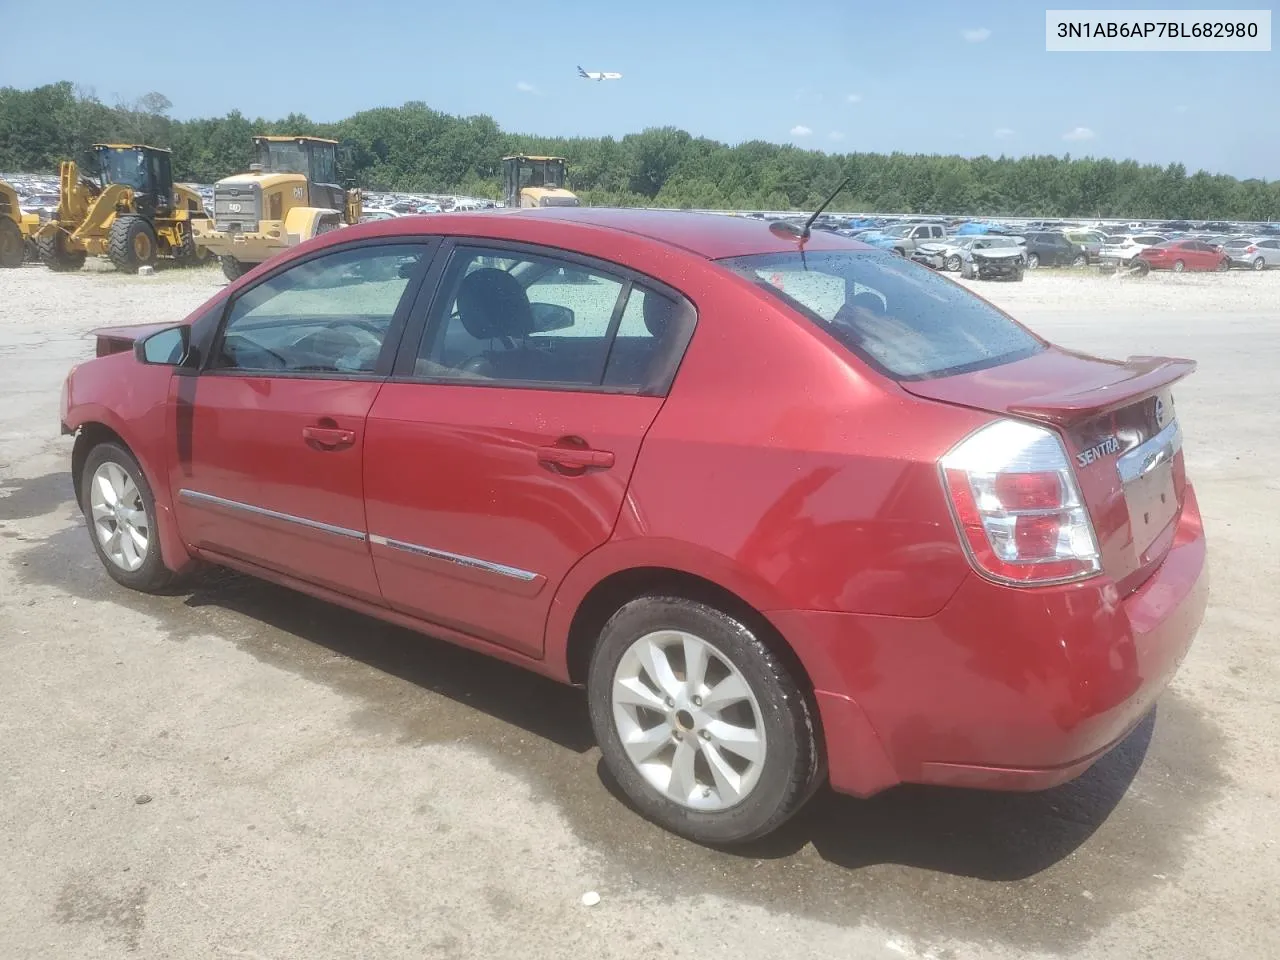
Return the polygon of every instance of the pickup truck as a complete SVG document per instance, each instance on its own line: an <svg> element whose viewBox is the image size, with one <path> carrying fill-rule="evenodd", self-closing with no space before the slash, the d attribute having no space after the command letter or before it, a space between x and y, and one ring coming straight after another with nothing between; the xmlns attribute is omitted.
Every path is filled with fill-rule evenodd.
<svg viewBox="0 0 1280 960"><path fill-rule="evenodd" d="M940 240L947 235L943 225L934 223L908 223L888 227L880 231L881 236L889 238L892 242L892 249L901 256L910 257L915 253L918 244Z"/></svg>

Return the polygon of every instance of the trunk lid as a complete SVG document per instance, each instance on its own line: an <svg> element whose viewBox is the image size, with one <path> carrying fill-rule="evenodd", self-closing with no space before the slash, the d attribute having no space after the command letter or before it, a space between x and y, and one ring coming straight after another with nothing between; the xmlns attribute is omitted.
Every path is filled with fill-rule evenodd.
<svg viewBox="0 0 1280 960"><path fill-rule="evenodd" d="M1171 393L1172 385L1196 370L1194 361L1160 357L1132 357L1120 363L1052 348L1024 359L961 375L900 383L906 391L926 399L1044 423L1056 429L1064 440L1083 499L1088 507L1101 553L1104 572L1116 581L1122 596L1134 590L1158 567L1170 547L1185 493L1186 479L1181 437Z"/></svg>

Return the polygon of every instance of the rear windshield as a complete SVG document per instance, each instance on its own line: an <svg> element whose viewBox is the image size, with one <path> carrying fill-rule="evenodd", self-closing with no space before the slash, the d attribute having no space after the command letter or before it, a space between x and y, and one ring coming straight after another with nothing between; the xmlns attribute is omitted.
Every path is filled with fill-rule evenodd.
<svg viewBox="0 0 1280 960"><path fill-rule="evenodd" d="M766 289L831 334L845 346L885 374L899 380L916 380L961 373L1014 361L1044 350L1044 342L968 290L905 258L880 251L821 251L801 255L799 251L734 258L719 262Z"/></svg>

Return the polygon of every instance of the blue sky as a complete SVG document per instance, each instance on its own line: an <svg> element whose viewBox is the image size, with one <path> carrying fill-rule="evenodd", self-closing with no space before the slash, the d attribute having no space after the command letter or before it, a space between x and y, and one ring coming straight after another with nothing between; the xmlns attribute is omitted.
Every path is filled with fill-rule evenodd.
<svg viewBox="0 0 1280 960"><path fill-rule="evenodd" d="M441 3L428 0L218 0L217 4L144 6L156 14L148 22L159 41L147 55L105 55L99 45L117 7L137 26L138 5L117 0L0 0L0 19L10 40L0 58L0 86L28 87L64 79L91 87L106 103L158 89L172 99L175 117L220 115L236 107L249 116L282 117L293 111L332 121L361 109L419 100L448 113L492 115L504 129L530 133L619 136L654 125L671 125L730 143L759 138L817 149L1011 155L1034 153L1111 156L1270 179L1280 178L1280 53L1047 53L1044 49L1044 4L989 2L903 4L776 0L629 0ZM249 24L287 21L291 28L263 27L262 37L300 35L311 50L262 56ZM1129 1L1113 8L1237 8L1251 5ZM576 65L624 73L621 81L594 83L576 78ZM194 27L190 42L173 42Z"/></svg>

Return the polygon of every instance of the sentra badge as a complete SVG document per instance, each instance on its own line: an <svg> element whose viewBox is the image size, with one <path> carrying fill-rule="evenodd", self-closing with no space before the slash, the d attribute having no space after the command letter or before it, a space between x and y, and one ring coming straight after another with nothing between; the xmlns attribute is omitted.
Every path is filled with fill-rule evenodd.
<svg viewBox="0 0 1280 960"><path fill-rule="evenodd" d="M1118 454L1121 445L1115 435L1111 435L1106 437L1093 446L1080 452L1076 456L1077 462L1080 467L1086 467L1103 457Z"/></svg>

